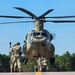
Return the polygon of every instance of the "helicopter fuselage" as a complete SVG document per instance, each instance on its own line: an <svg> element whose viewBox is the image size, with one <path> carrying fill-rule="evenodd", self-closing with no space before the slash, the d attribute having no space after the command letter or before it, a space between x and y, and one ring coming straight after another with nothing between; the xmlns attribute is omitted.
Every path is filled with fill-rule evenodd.
<svg viewBox="0 0 75 75"><path fill-rule="evenodd" d="M54 56L54 52L55 50L54 46L51 42L52 38L52 34L51 34L46 30L38 31L38 32L34 30L31 31L30 30L26 36L26 42L24 46L23 45L23 50L26 57L30 59L35 59L39 57L40 56L44 56L45 58L49 58Z"/></svg>

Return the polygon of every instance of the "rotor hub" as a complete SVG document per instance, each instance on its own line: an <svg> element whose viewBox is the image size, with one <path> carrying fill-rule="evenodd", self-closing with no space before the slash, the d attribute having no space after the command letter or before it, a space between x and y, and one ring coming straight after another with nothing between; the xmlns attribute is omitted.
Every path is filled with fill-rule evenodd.
<svg viewBox="0 0 75 75"><path fill-rule="evenodd" d="M44 26L43 20L40 20L38 19L34 21L34 30L37 31L42 31L43 29L43 24Z"/></svg>

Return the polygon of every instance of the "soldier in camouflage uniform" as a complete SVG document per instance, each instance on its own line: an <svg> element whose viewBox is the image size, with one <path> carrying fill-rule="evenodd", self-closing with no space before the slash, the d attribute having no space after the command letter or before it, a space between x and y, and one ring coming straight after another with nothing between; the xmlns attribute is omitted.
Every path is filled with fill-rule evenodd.
<svg viewBox="0 0 75 75"><path fill-rule="evenodd" d="M40 56L37 61L38 67L38 71L42 71L42 58Z"/></svg>
<svg viewBox="0 0 75 75"><path fill-rule="evenodd" d="M11 52L11 56L10 65L11 72L14 71L14 72L18 71L21 72L21 50L20 43L18 41L16 44L15 43L13 47L10 47Z"/></svg>
<svg viewBox="0 0 75 75"><path fill-rule="evenodd" d="M38 58L40 59L37 60L38 67L38 71L44 71L44 72L48 70L48 66L46 58L45 58L42 56Z"/></svg>
<svg viewBox="0 0 75 75"><path fill-rule="evenodd" d="M12 53L10 59L10 71L13 72L13 62L14 64L13 60L14 56L13 58L13 51L9 52Z"/></svg>
<svg viewBox="0 0 75 75"><path fill-rule="evenodd" d="M48 70L49 69L48 66L46 58L43 58L42 62L43 68L43 70L44 72Z"/></svg>
<svg viewBox="0 0 75 75"><path fill-rule="evenodd" d="M13 72L14 68L13 70L14 66L13 68L14 60L14 53L11 45L11 41L10 43L10 47L9 48L11 57L10 58L10 72Z"/></svg>

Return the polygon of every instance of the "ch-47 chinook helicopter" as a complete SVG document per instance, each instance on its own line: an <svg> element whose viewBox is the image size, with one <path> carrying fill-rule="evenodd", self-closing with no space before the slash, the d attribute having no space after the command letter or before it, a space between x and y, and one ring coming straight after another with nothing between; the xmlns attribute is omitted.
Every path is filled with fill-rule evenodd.
<svg viewBox="0 0 75 75"><path fill-rule="evenodd" d="M70 23L75 22L74 20L45 20L48 18L60 19L63 18L71 18L75 17L75 16L59 16L47 17L45 16L54 10L52 9L51 9L47 11L43 14L40 16L38 16L38 17L31 12L23 8L18 7L14 7L14 8L19 10L29 15L29 17L23 16L10 16L0 15L1 18L31 18L34 20L30 21L26 21L12 22L8 22L0 23L0 24L4 24L17 23L25 23L34 22L34 29L28 32L25 38L25 43L23 47L23 49L25 56L29 59L36 59L40 56L44 56L45 58L50 59L50 62L53 63L54 63L55 59L54 56L55 48L53 44L50 42L53 40L53 36L49 31L44 29L44 23L46 22L61 23L68 23L69 22Z"/></svg>

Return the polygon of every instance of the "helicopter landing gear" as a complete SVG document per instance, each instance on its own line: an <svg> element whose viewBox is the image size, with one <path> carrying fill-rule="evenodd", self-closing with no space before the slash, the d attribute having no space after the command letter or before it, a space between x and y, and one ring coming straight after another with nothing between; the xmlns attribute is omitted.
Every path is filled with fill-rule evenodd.
<svg viewBox="0 0 75 75"><path fill-rule="evenodd" d="M50 61L51 65L54 65L55 61L55 57L50 57Z"/></svg>
<svg viewBox="0 0 75 75"><path fill-rule="evenodd" d="M27 65L28 60L25 56L22 56L22 60L26 66L26 63Z"/></svg>
<svg viewBox="0 0 75 75"><path fill-rule="evenodd" d="M24 64L26 65L28 61L27 57L26 59L25 57Z"/></svg>

